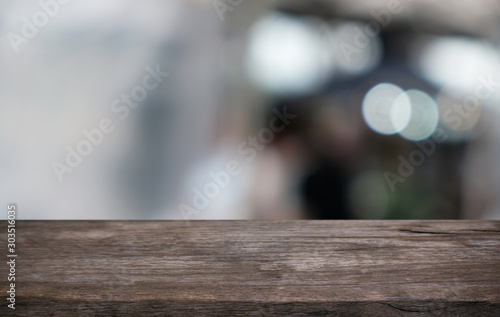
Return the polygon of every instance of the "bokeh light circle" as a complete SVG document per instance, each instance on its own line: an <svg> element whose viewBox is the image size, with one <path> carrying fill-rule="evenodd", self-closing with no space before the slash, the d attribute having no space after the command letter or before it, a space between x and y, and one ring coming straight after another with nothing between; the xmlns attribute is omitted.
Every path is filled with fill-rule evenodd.
<svg viewBox="0 0 500 317"><path fill-rule="evenodd" d="M411 118L406 128L399 133L404 138L413 141L417 141L425 139L431 136L435 131L438 125L439 119L439 113L437 105L433 98L427 94L419 90L409 90L404 93L410 99L412 111Z"/></svg>
<svg viewBox="0 0 500 317"><path fill-rule="evenodd" d="M412 114L411 104L409 99L401 88L395 85L388 83L381 83L370 89L363 100L362 109L363 117L368 126L376 132L381 134L388 135L397 133L405 129L409 122Z"/></svg>

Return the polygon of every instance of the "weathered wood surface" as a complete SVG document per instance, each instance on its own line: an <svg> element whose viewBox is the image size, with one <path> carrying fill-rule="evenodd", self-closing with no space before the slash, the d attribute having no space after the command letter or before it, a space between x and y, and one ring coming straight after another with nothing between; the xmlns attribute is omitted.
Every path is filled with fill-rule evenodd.
<svg viewBox="0 0 500 317"><path fill-rule="evenodd" d="M17 226L17 308L14 312L7 308L6 299L0 310L0 315L13 316L260 316L500 316L500 221L285 221L281 222L259 221L162 221L18 221ZM6 290L7 265L0 266ZM6 234L1 234L1 241L6 246Z"/></svg>

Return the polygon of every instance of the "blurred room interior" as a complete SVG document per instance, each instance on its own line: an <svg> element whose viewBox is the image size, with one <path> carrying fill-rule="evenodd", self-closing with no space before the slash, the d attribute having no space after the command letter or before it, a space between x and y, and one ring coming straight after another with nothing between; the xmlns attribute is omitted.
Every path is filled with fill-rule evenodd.
<svg viewBox="0 0 500 317"><path fill-rule="evenodd" d="M3 0L0 17L0 199L3 204L17 203L19 219L424 219L500 219L500 1L361 0L269 1L219 0L72 1L66 4L53 1ZM136 104L122 101L139 91L146 92ZM113 129L94 133L104 119L112 123ZM158 80L154 88L142 89L145 77ZM68 162L69 152L80 158L72 167ZM157 79L159 70L167 75Z"/></svg>

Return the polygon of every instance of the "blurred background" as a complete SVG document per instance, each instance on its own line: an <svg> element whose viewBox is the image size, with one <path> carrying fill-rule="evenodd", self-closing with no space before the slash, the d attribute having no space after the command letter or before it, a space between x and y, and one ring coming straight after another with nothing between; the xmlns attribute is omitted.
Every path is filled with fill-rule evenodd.
<svg viewBox="0 0 500 317"><path fill-rule="evenodd" d="M1 0L0 19L0 203L17 203L19 219L500 219L500 1L357 0L275 1L226 0L60 1ZM111 121L112 131L102 132L101 120ZM168 73L159 79L152 70Z"/></svg>

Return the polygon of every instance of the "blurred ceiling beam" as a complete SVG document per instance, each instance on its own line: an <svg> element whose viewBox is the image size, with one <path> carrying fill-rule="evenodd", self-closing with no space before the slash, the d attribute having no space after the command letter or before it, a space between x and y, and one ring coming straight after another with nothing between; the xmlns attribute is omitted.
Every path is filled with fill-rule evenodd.
<svg viewBox="0 0 500 317"><path fill-rule="evenodd" d="M403 9L401 13L392 15L391 23L387 28L397 28L408 24L417 31L428 31L438 33L460 33L495 38L500 36L500 1L488 0L478 0L474 1L466 0L352 0L314 0L310 1L296 0L279 0L278 8L299 14L310 14L329 19L355 19L365 21L375 20L371 13L373 11L387 10L393 2L398 2Z"/></svg>

